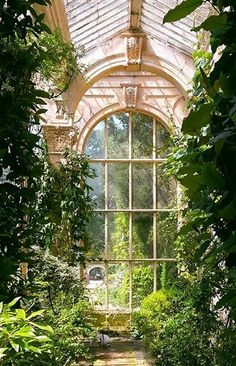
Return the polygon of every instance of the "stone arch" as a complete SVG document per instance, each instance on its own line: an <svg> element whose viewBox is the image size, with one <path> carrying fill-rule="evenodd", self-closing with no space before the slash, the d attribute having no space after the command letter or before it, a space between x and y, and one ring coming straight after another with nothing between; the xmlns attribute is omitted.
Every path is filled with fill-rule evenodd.
<svg viewBox="0 0 236 366"><path fill-rule="evenodd" d="M148 72L162 77L171 82L180 92L183 96L189 87L188 82L190 77L177 65L168 61L161 57L150 55L143 55L142 62L140 65L127 65L126 57L122 54L116 54L98 61L87 70L83 77L78 76L72 80L68 94L70 102L69 108L71 113L75 113L77 107L81 99L89 88L95 84L98 81L116 72Z"/></svg>

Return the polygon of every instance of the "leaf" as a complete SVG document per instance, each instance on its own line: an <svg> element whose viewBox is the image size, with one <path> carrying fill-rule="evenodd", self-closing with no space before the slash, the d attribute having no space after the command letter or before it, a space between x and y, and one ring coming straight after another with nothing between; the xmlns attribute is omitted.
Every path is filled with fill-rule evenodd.
<svg viewBox="0 0 236 366"><path fill-rule="evenodd" d="M9 349L7 348L0 348L0 360L4 357L6 357L6 353L5 352Z"/></svg>
<svg viewBox="0 0 236 366"><path fill-rule="evenodd" d="M226 26L227 24L227 15L225 14L222 14L218 15L213 15L209 17L202 23L197 27L193 28L194 31L198 31L201 29L203 29L207 31L216 31Z"/></svg>
<svg viewBox="0 0 236 366"><path fill-rule="evenodd" d="M33 318L43 314L45 311L44 309L40 310L39 310L32 313L27 317L27 320L29 320Z"/></svg>
<svg viewBox="0 0 236 366"><path fill-rule="evenodd" d="M25 320L26 318L26 314L24 310L22 309L16 309L17 318Z"/></svg>
<svg viewBox="0 0 236 366"><path fill-rule="evenodd" d="M37 336L34 338L40 342L48 342L52 340L47 336L41 335L39 336Z"/></svg>
<svg viewBox="0 0 236 366"><path fill-rule="evenodd" d="M174 9L169 10L167 14L164 16L163 23L164 24L168 22L173 22L181 19L185 17L191 13L203 3L203 0L186 0L181 3L182 4L177 5Z"/></svg>
<svg viewBox="0 0 236 366"><path fill-rule="evenodd" d="M185 134L196 135L202 127L207 125L208 124L210 120L210 116L213 109L214 104L212 103L208 103L200 106L200 108L196 111L190 111L189 115L184 119L183 124L182 130Z"/></svg>
<svg viewBox="0 0 236 366"><path fill-rule="evenodd" d="M230 253L235 253L236 251L236 233L234 232L223 244L221 248L224 251L226 251Z"/></svg>
<svg viewBox="0 0 236 366"><path fill-rule="evenodd" d="M33 92L39 97L44 98L49 98L49 93L43 90L37 89Z"/></svg>
<svg viewBox="0 0 236 366"><path fill-rule="evenodd" d="M205 182L210 189L221 189L224 185L224 180L220 173L217 169L213 163L209 162L208 163L204 163L202 168L202 172Z"/></svg>
<svg viewBox="0 0 236 366"><path fill-rule="evenodd" d="M26 326L24 327L23 327L19 330L14 333L14 337L18 336L23 337L30 338L34 337L34 332L33 332L31 327L30 326Z"/></svg>
<svg viewBox="0 0 236 366"><path fill-rule="evenodd" d="M220 76L219 80L219 84L223 92L226 97L231 97L233 94L233 86L235 85L231 85L231 82L229 78L223 73L221 73Z"/></svg>
<svg viewBox="0 0 236 366"><path fill-rule="evenodd" d="M35 114L36 115L43 114L47 112L49 110L45 109L38 109Z"/></svg>
<svg viewBox="0 0 236 366"><path fill-rule="evenodd" d="M228 219L232 219L232 220L236 218L236 204L234 200L232 200L226 207L219 211L219 215L224 218Z"/></svg>
<svg viewBox="0 0 236 366"><path fill-rule="evenodd" d="M35 347L35 346L29 344L28 347L28 349L35 353L42 353L41 349L39 347Z"/></svg>
<svg viewBox="0 0 236 366"><path fill-rule="evenodd" d="M32 322L31 323L32 325L42 330L48 331L49 333L53 334L54 332L51 326L49 325L43 325Z"/></svg>
<svg viewBox="0 0 236 366"><path fill-rule="evenodd" d="M12 307L19 301L21 297L16 297L16 298L12 300L8 305L7 303L7 308L11 308Z"/></svg>
<svg viewBox="0 0 236 366"><path fill-rule="evenodd" d="M41 28L47 33L51 34L52 32L50 28L44 23L41 23Z"/></svg>
<svg viewBox="0 0 236 366"><path fill-rule="evenodd" d="M35 98L34 102L39 105L45 105L46 103L43 99L39 98Z"/></svg>
<svg viewBox="0 0 236 366"><path fill-rule="evenodd" d="M19 352L20 347L19 344L15 343L14 340L10 340L10 343L13 349L17 352Z"/></svg>

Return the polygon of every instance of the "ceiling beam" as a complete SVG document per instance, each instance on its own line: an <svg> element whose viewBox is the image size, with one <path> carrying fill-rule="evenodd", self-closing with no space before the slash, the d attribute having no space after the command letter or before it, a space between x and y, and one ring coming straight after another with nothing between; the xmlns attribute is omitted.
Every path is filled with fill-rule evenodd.
<svg viewBox="0 0 236 366"><path fill-rule="evenodd" d="M129 25L130 29L136 29L140 28L140 24L142 7L142 0L130 0L129 11Z"/></svg>
<svg viewBox="0 0 236 366"><path fill-rule="evenodd" d="M51 2L51 5L44 6L40 5L35 5L35 9L40 15L40 13L44 13L45 15L44 21L45 19L45 21L53 31L58 28L60 28L63 37L65 41L70 42L71 40L68 25L66 12L63 0L56 0Z"/></svg>

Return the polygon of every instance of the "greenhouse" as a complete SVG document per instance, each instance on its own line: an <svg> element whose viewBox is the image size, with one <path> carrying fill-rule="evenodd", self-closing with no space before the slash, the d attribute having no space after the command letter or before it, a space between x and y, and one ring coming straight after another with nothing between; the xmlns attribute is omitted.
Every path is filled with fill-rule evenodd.
<svg viewBox="0 0 236 366"><path fill-rule="evenodd" d="M236 366L236 116L236 6L234 0L28 0L3 0L0 4L0 173L0 268L0 365L13 366L27 365L80 366Z"/></svg>

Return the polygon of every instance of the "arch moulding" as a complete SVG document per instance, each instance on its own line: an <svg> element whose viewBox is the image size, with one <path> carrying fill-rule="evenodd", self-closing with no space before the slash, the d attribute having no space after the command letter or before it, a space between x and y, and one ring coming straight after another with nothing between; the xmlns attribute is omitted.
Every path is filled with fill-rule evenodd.
<svg viewBox="0 0 236 366"><path fill-rule="evenodd" d="M97 82L112 74L119 72L146 72L160 76L172 83L180 92L183 96L189 88L189 81L192 75L192 70L190 57L173 50L167 52L166 48L162 47L163 52L161 52L159 46L158 54L162 54L162 56L149 53L144 53L140 64L133 65L127 64L127 60L124 53L110 55L96 62L91 66L87 70L83 77L77 76L72 80L70 87L67 93L70 113L75 113L80 101L86 92ZM177 55L180 60L179 65L170 60L176 60Z"/></svg>
<svg viewBox="0 0 236 366"><path fill-rule="evenodd" d="M88 136L95 126L101 121L109 116L109 115L114 114L121 112L138 112L147 114L152 116L155 118L164 126L169 130L173 129L175 128L170 121L170 117L163 113L162 111L148 105L147 106L143 105L134 109L122 109L119 104L114 104L100 111L96 114L90 118L90 119L81 129L78 134L77 139L72 149L79 151L81 153L83 152L85 143Z"/></svg>

